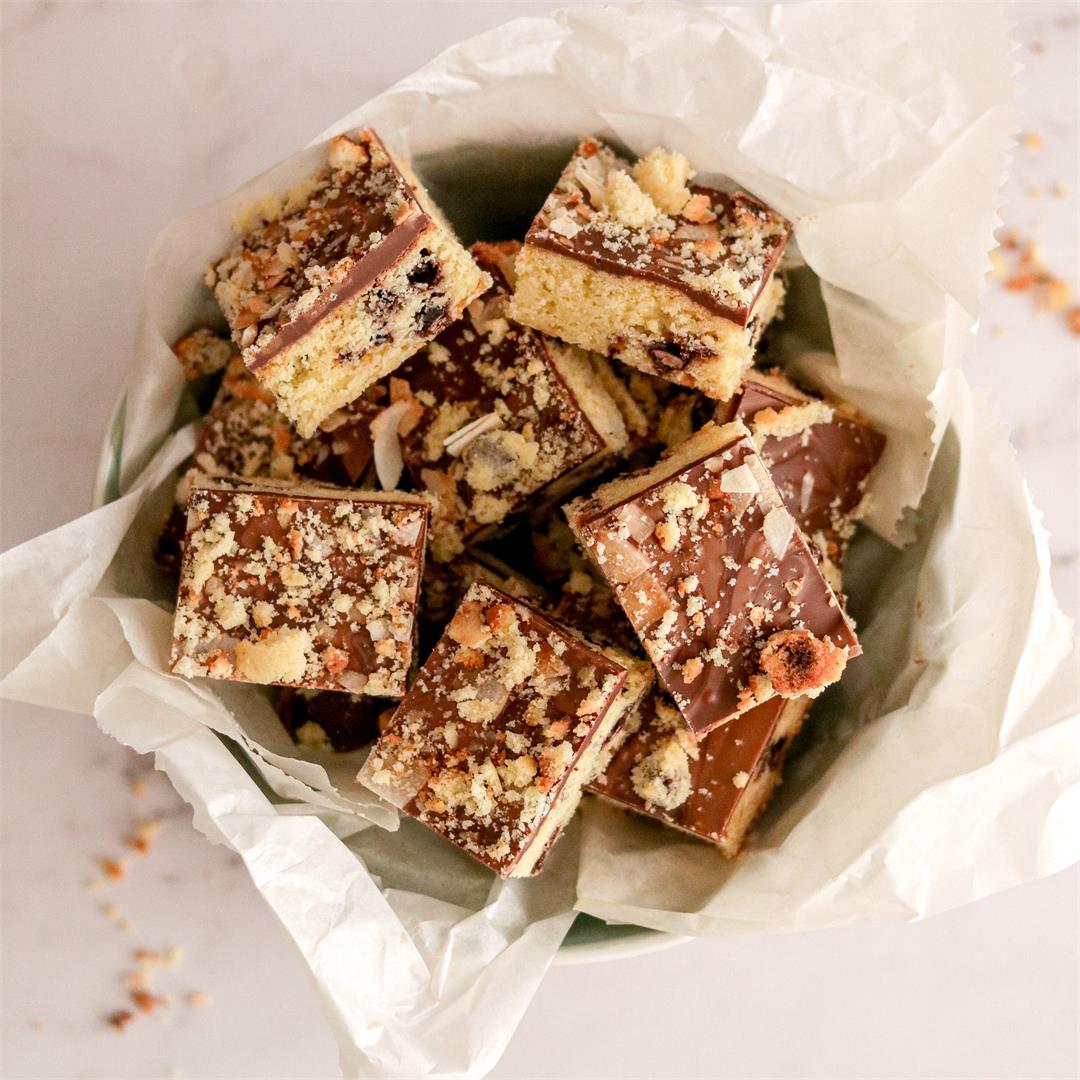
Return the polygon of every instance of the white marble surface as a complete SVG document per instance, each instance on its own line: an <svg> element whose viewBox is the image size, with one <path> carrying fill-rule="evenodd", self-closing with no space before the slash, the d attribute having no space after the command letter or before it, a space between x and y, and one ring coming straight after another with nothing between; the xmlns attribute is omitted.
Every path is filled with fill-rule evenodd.
<svg viewBox="0 0 1080 1080"><path fill-rule="evenodd" d="M142 258L158 229L184 209L220 194L292 150L334 118L457 39L512 17L555 7L545 3L7 3L2 8L3 547L13 545L85 511L102 430L127 362ZM3 714L3 1023L0 1072L4 1077L333 1077L337 1057L302 964L234 858L192 831L189 811L157 774L140 800L127 783L149 767L79 717L8 705ZM1080 873L1075 870L917 926L859 927L785 938L708 941L647 957L552 971L494 1075L502 1077L1071 1077L1080 1069L1077 1043ZM1080 341L1051 316L1033 317L1030 297L992 291L969 370L974 381L991 387L1009 423L1036 502L1051 533L1055 585L1067 611L1079 611L1077 555L1080 448ZM1024 125L1046 138L1042 150L1021 150L1004 209L1007 222L1044 241L1050 267L1079 280L1077 193L1080 181L1077 109L1080 7L1058 2L1016 4ZM183 945L184 963L155 977L171 1004L117 1036L102 1016L122 1005L133 948ZM132 856L127 880L100 895L85 889L98 856L115 853L134 821L160 813L168 823L148 856ZM127 935L100 911L111 898L135 926ZM182 1002L190 989L212 998L203 1010ZM1069 188L1063 199L1049 194L1055 181Z"/></svg>

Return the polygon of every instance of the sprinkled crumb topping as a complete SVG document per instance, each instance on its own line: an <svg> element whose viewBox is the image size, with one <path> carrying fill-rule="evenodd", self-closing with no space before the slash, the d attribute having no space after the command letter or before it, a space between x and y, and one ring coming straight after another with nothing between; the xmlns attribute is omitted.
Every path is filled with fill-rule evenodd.
<svg viewBox="0 0 1080 1080"><path fill-rule="evenodd" d="M572 768L589 746L627 678L625 667L533 608L481 581L471 588L361 772L360 781L506 877L533 839L558 800Z"/></svg>
<svg viewBox="0 0 1080 1080"><path fill-rule="evenodd" d="M171 663L175 674L339 690L385 697L401 697L413 652L414 620L429 508L424 500L413 496L390 497L309 485L275 485L273 481L216 480L196 475L192 480Z"/></svg>
<svg viewBox="0 0 1080 1080"><path fill-rule="evenodd" d="M326 419L312 438L302 438L275 405L274 396L258 383L235 352L226 369L219 392L205 418L196 445L194 459L198 468L207 475L233 475L249 478L271 478L279 480L310 479L345 485L358 484L372 461L370 423L381 407L376 397L383 388L375 388Z"/></svg>
<svg viewBox="0 0 1080 1080"><path fill-rule="evenodd" d="M675 702L695 732L704 732L775 695L794 696L817 691L838 678L848 657L859 654L854 633L806 541L784 506L745 428L737 424L720 429L710 423L680 448L677 465L662 464L637 478L623 478L566 508L573 529L608 581ZM606 491L618 493L608 503Z"/></svg>
<svg viewBox="0 0 1080 1080"><path fill-rule="evenodd" d="M510 290L517 243L476 244L471 251L479 266L490 274L495 284L468 308L467 317L442 333L437 340L402 366L391 379L394 395L415 404L418 419L402 438L402 455L415 484L433 494L437 500L432 526L432 555L440 561L458 554L472 536L504 520L558 478L609 450L607 444L559 371L555 350L568 348L506 318ZM599 383L593 390L598 397L607 397Z"/></svg>
<svg viewBox="0 0 1080 1080"><path fill-rule="evenodd" d="M695 173L683 155L655 147L632 165L596 139L583 139L530 230L526 242L599 263L608 271L640 274L674 286L716 312L744 326L790 235L790 224L744 191L731 194L689 183Z"/></svg>
<svg viewBox="0 0 1080 1080"><path fill-rule="evenodd" d="M273 341L281 329L344 281L364 255L375 248L404 220L423 213L413 194L378 138L369 130L351 136L339 135L329 143L326 166L281 196L270 196L247 208L234 225L242 237L227 255L209 270L206 279L227 318L236 343L249 363L256 353Z"/></svg>
<svg viewBox="0 0 1080 1080"><path fill-rule="evenodd" d="M758 451L788 511L815 546L831 583L837 588L839 570L856 521L863 511L869 478L884 449L885 440L855 409L843 403L829 403L810 396L774 370L745 380L729 414L747 424Z"/></svg>
<svg viewBox="0 0 1080 1080"><path fill-rule="evenodd" d="M200 327L174 343L172 349L188 380L193 380L222 370L237 354L235 347L229 339L220 336L208 327Z"/></svg>

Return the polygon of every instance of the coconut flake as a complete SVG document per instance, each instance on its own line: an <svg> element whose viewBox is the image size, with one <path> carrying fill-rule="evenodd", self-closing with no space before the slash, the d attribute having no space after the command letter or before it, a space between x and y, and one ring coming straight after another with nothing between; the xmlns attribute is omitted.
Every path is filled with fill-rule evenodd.
<svg viewBox="0 0 1080 1080"><path fill-rule="evenodd" d="M723 471L730 457L729 453L725 453L711 456L702 463L704 468L710 473L714 475Z"/></svg>
<svg viewBox="0 0 1080 1080"><path fill-rule="evenodd" d="M803 514L807 512L815 484L813 473L807 470L802 477L800 493L800 509Z"/></svg>
<svg viewBox="0 0 1080 1080"><path fill-rule="evenodd" d="M602 563L605 574L615 583L622 584L632 581L650 568L650 561L635 544L626 542L613 533L604 536L604 549Z"/></svg>
<svg viewBox="0 0 1080 1080"><path fill-rule="evenodd" d="M782 507L774 507L766 516L763 523L763 529L766 541L775 556L779 559L784 557L795 529L795 523L790 514Z"/></svg>
<svg viewBox="0 0 1080 1080"><path fill-rule="evenodd" d="M372 440L374 461L380 486L386 491L396 488L404 466L399 439L399 425L404 415L412 409L412 401L402 400L385 407L371 422L370 429Z"/></svg>
<svg viewBox="0 0 1080 1080"><path fill-rule="evenodd" d="M720 486L721 492L728 493L756 494L760 490L759 486L751 469L744 463L735 468L724 471L721 476Z"/></svg>
<svg viewBox="0 0 1080 1080"><path fill-rule="evenodd" d="M655 524L652 518L636 503L626 503L616 511L614 517L623 526L627 529L631 538L639 542L652 534L655 528Z"/></svg>
<svg viewBox="0 0 1080 1080"><path fill-rule="evenodd" d="M399 809L403 809L412 802L431 777L431 770L424 765L416 764L406 767L400 774L391 768L374 766L370 756L359 774L358 779L370 790Z"/></svg>
<svg viewBox="0 0 1080 1080"><path fill-rule="evenodd" d="M673 239L678 241L687 240L697 241L702 240L714 240L719 239L719 232L716 226L711 224L681 224L673 233Z"/></svg>
<svg viewBox="0 0 1080 1080"><path fill-rule="evenodd" d="M571 239L581 231L581 226L568 215L556 218L549 223L548 227L551 232L561 235L569 239Z"/></svg>
<svg viewBox="0 0 1080 1080"><path fill-rule="evenodd" d="M603 208L605 201L605 188L602 176L602 168L594 170L591 165L595 160L599 166L598 160L595 157L578 162L574 172L574 178L588 193L592 205L598 209Z"/></svg>
<svg viewBox="0 0 1080 1080"><path fill-rule="evenodd" d="M490 412L466 424L444 440L444 451L453 457L457 457L474 441L480 436L488 431L501 427L503 423L502 419L496 412Z"/></svg>

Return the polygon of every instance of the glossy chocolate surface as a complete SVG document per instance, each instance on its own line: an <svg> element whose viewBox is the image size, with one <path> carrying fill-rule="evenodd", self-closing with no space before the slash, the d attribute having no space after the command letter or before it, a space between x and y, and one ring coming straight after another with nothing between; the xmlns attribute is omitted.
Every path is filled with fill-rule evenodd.
<svg viewBox="0 0 1080 1080"><path fill-rule="evenodd" d="M791 531L781 555L774 551L766 534L766 516L781 524L785 514L748 437L743 435L656 482L650 482L601 511L588 505L570 510L572 524L607 578L665 684L694 733L704 733L762 699L760 656L772 635L786 631L806 631L855 657L859 651L852 628L820 570L815 556L798 530ZM753 474L757 492L724 491L729 475L743 480ZM677 534L662 541L664 527L674 522Z"/></svg>
<svg viewBox="0 0 1080 1080"><path fill-rule="evenodd" d="M559 800L574 765L588 745L626 680L626 669L541 612L482 582L474 584L378 743L360 776L363 782L503 876L509 874Z"/></svg>

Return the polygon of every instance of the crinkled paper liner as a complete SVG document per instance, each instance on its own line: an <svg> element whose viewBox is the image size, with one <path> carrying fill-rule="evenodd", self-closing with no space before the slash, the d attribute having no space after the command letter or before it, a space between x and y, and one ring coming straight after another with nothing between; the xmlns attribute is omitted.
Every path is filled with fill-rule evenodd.
<svg viewBox="0 0 1080 1080"><path fill-rule="evenodd" d="M8 697L94 715L102 729L140 752L154 752L208 837L233 848L307 960L340 1044L347 1076L482 1076L496 1062L578 911L686 935L788 930L849 922L923 917L1058 870L1080 858L1080 690L1076 646L1050 591L1048 547L1001 424L957 368L974 323L1014 121L1007 103L1014 64L999 4L904 4L692 9L670 4L572 10L548 18L519 20L459 45L333 126L311 146L223 201L191 213L163 232L149 257L138 346L102 476L113 500L82 518L5 554L0 569L8 611L0 689ZM358 755L297 754L260 691L166 676L171 604L147 551L171 496L172 473L193 446L193 407L167 343L200 321L219 317L198 278L224 244L238 205L303 173L320 156L323 137L368 124L414 160L467 241L521 232L579 132L611 137L637 152L659 143L684 151L703 173L729 176L794 219L802 268L793 271L789 312L773 345L791 369L857 403L889 437L863 534L851 552L847 582L865 653L813 711L812 730L747 856L729 864L708 847L590 800L538 880L504 883L351 783Z"/></svg>

